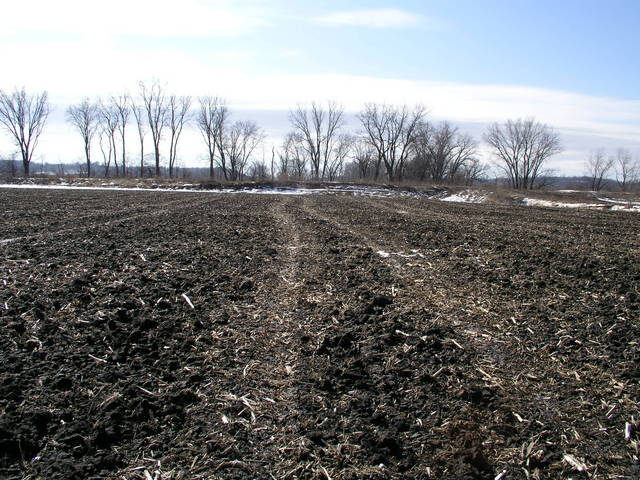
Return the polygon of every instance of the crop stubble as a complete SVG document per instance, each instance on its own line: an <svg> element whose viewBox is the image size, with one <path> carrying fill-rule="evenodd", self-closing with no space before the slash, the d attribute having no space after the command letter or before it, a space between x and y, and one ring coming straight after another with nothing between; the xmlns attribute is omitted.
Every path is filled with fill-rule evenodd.
<svg viewBox="0 0 640 480"><path fill-rule="evenodd" d="M0 478L433 478L448 479L521 478L637 478L640 474L637 457L638 421L640 242L635 214L447 204L416 198L370 198L345 195L305 196L223 195L191 193L2 191L3 219L0 311Z"/></svg>

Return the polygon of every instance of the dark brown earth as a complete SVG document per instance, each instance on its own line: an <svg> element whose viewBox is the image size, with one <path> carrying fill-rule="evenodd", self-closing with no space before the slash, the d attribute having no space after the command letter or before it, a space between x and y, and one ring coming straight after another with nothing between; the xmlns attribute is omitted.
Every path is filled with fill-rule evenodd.
<svg viewBox="0 0 640 480"><path fill-rule="evenodd" d="M0 232L0 243L0 478L24 479L275 479L465 479L640 478L638 443L640 360L640 216L626 213L447 204L419 198L376 198L326 195L284 196L189 193L2 190Z"/></svg>

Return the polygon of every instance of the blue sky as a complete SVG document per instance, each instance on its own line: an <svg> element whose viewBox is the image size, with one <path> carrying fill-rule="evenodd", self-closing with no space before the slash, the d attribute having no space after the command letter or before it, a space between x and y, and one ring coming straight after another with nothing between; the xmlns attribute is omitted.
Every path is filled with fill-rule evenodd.
<svg viewBox="0 0 640 480"><path fill-rule="evenodd" d="M213 44L207 46L213 50L228 48L266 53L254 67L257 72L263 69L299 73L340 73L466 83L522 85L566 90L592 95L640 99L640 62L635 61L639 44L640 6L639 1L547 0L435 0L398 2L348 2L349 10L397 9L415 17L415 24L408 19L395 25L364 28L353 25L333 26L329 23L308 21L344 10L345 2L300 2L284 4L288 19L240 39L228 39L223 47ZM288 49L299 52L289 58L279 55Z"/></svg>
<svg viewBox="0 0 640 480"><path fill-rule="evenodd" d="M273 144L287 131L287 110L301 102L332 99L340 102L353 114L366 101L426 104L434 121L446 119L463 127L480 140L487 123L532 116L558 129L566 149L551 165L561 173L578 174L591 149L626 147L640 157L640 62L636 61L640 38L640 0L450 0L400 1L186 0L114 0L107 2L72 0L25 0L6 6L0 36L0 56L4 63L0 87L7 90L23 85L32 90L47 89L56 108L38 150L48 161L75 160L81 155L81 142L64 122L63 109L85 96L93 97L137 90L138 81L159 78L174 92L196 96L209 94L227 97L237 118L257 118ZM196 164L203 152L195 131L187 132L181 150L185 163ZM1 136L0 153L11 152L11 145Z"/></svg>

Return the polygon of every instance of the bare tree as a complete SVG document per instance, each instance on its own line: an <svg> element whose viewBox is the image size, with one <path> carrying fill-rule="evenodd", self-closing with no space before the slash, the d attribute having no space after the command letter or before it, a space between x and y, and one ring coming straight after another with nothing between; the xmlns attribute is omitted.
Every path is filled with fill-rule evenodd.
<svg viewBox="0 0 640 480"><path fill-rule="evenodd" d="M104 176L108 178L111 162L113 157L115 157L115 153L113 149L112 138L108 130L102 126L99 133L99 145L102 155L103 159L104 171Z"/></svg>
<svg viewBox="0 0 640 480"><path fill-rule="evenodd" d="M251 166L251 171L250 175L253 180L264 180L269 178L269 170L267 164L263 161L254 161Z"/></svg>
<svg viewBox="0 0 640 480"><path fill-rule="evenodd" d="M600 191L603 187L606 174L610 171L614 163L614 158L606 156L604 149L599 149L596 151L591 153L589 157L585 162L585 167L587 175L590 177L591 183L591 189L594 191Z"/></svg>
<svg viewBox="0 0 640 480"><path fill-rule="evenodd" d="M412 111L405 105L398 107L387 105L373 104L365 104L364 109L358 116L364 130L365 136L376 151L377 157L374 179L378 179L381 165L385 165L388 181L402 180L405 164L411 152L416 140L417 129L424 122L427 112L423 106L417 105Z"/></svg>
<svg viewBox="0 0 640 480"><path fill-rule="evenodd" d="M455 137L457 132L456 128L451 126L448 122L444 122L438 127L434 127L430 140L431 140L426 146L428 152L430 161L428 165L429 167L431 179L435 182L443 182L447 176L450 176L449 171L451 167L450 165L453 161L454 153L456 146Z"/></svg>
<svg viewBox="0 0 640 480"><path fill-rule="evenodd" d="M102 132L101 133L101 137L103 137L110 143L109 150L112 154L113 163L116 171L116 177L119 177L119 168L117 158L116 135L119 129L119 116L117 110L111 103L107 104L101 104L99 108L99 113Z"/></svg>
<svg viewBox="0 0 640 480"><path fill-rule="evenodd" d="M174 167L177 157L177 145L184 126L189 120L189 111L191 104L191 96L182 96L170 95L168 102L168 123L171 133L170 139L169 162L169 176L172 177Z"/></svg>
<svg viewBox="0 0 640 480"><path fill-rule="evenodd" d="M430 179L434 169L432 167L433 162L432 155L433 136L435 131L434 127L429 123L425 121L416 129L415 140L413 147L413 157L407 168L407 174L422 182Z"/></svg>
<svg viewBox="0 0 640 480"><path fill-rule="evenodd" d="M23 87L21 90L16 89L10 94L0 89L0 125L5 129L21 152L25 177L29 175L30 164L40 136L42 132L50 111L47 91L37 94L28 94Z"/></svg>
<svg viewBox="0 0 640 480"><path fill-rule="evenodd" d="M229 163L231 180L240 180L244 175L245 168L249 159L258 145L263 141L264 135L255 122L249 121L237 121L230 128L223 144L223 150L225 150Z"/></svg>
<svg viewBox="0 0 640 480"><path fill-rule="evenodd" d="M301 179L306 177L308 160L307 155L307 150L304 145L305 139L298 133L294 131L288 133L285 137L281 146L278 152L279 160L279 178L294 178Z"/></svg>
<svg viewBox="0 0 640 480"><path fill-rule="evenodd" d="M196 122L207 148L210 178L214 178L214 166L216 163L216 151L220 142L221 133L224 129L224 123L228 116L228 110L224 100L218 97L205 96L199 99L200 107L196 117ZM227 178L226 163L224 158L221 159L223 173Z"/></svg>
<svg viewBox="0 0 640 480"><path fill-rule="evenodd" d="M292 127L302 140L301 145L305 150L310 162L311 176L316 179L325 178L328 169L336 152L335 147L335 139L344 123L344 111L341 106L333 102L327 102L326 109L316 102L312 102L309 109L301 106L290 112L289 118Z"/></svg>
<svg viewBox="0 0 640 480"><path fill-rule="evenodd" d="M372 177L372 169L374 165L374 160L375 152L373 146L365 139L360 138L354 142L352 150L352 157L357 169L357 174L360 179L366 179Z"/></svg>
<svg viewBox="0 0 640 480"><path fill-rule="evenodd" d="M291 176L293 168L292 166L294 149L293 142L295 142L295 133L289 132L284 138L282 144L278 150L278 157L279 161L278 168L278 177L281 179L287 179Z"/></svg>
<svg viewBox="0 0 640 480"><path fill-rule="evenodd" d="M341 176L343 171L346 158L350 155L355 143L355 139L353 135L347 134L341 134L337 136L333 150L333 155L329 159L328 165L326 169L326 177L330 182Z"/></svg>
<svg viewBox="0 0 640 480"><path fill-rule="evenodd" d="M310 163L307 152L304 146L304 139L299 135L293 134L292 151L292 176L298 179L302 179L306 177L308 172L308 166Z"/></svg>
<svg viewBox="0 0 640 480"><path fill-rule="evenodd" d="M129 95L125 94L117 96L111 96L111 104L115 113L118 118L118 130L121 140L121 157L122 175L126 177L127 173L126 166L126 147L125 143L126 133L126 128L131 111L131 101Z"/></svg>
<svg viewBox="0 0 640 480"><path fill-rule="evenodd" d="M414 168L418 173L420 180L429 179L434 182L456 183L460 178L464 165L474 159L477 153L477 144L470 135L460 133L458 129L447 122L443 122L438 126L432 126L425 122L417 130L415 147Z"/></svg>
<svg viewBox="0 0 640 480"><path fill-rule="evenodd" d="M214 161L222 171L225 180L240 180L244 175L248 162L257 146L262 142L264 135L255 122L249 121L238 121L229 125L229 111L224 101L214 97L205 97L200 99L200 109L197 116L197 122L198 126L207 146L210 166L210 175L213 176L213 165Z"/></svg>
<svg viewBox="0 0 640 480"><path fill-rule="evenodd" d="M552 156L562 151L559 136L548 126L531 119L508 120L504 125L494 124L490 126L488 131L483 138L493 149L498 160L497 167L506 174L512 187L516 189L533 189L538 179L543 172L544 163Z"/></svg>
<svg viewBox="0 0 640 480"><path fill-rule="evenodd" d="M275 145L272 145L271 151L270 172L270 179L273 181L275 178L275 165L276 149Z"/></svg>
<svg viewBox="0 0 640 480"><path fill-rule="evenodd" d="M76 105L70 105L67 110L66 114L68 122L77 129L81 136L84 144L87 177L91 177L91 145L93 137L99 125L99 116L98 105L86 98Z"/></svg>
<svg viewBox="0 0 640 480"><path fill-rule="evenodd" d="M640 165L636 162L634 162L631 154L628 150L622 149L618 149L617 152L615 164L616 168L616 181L620 189L624 192L628 190L630 185L638 181L638 177L640 173Z"/></svg>
<svg viewBox="0 0 640 480"><path fill-rule="evenodd" d="M141 105L135 104L131 98L131 112L133 113L136 123L140 145L140 177L144 177L144 139L146 135L147 129L146 116L144 107Z"/></svg>
<svg viewBox="0 0 640 480"><path fill-rule="evenodd" d="M160 144L162 139L163 131L167 124L168 111L166 95L162 86L158 81L154 81L149 87L140 81L140 91L144 107L153 141L155 160L155 175L160 177Z"/></svg>
<svg viewBox="0 0 640 480"><path fill-rule="evenodd" d="M6 174L12 178L17 176L18 170L18 164L15 158L15 153L3 158L0 154L0 165L2 168L2 174Z"/></svg>
<svg viewBox="0 0 640 480"><path fill-rule="evenodd" d="M465 162L461 169L461 183L466 186L470 186L486 177L488 166L477 158L474 157Z"/></svg>

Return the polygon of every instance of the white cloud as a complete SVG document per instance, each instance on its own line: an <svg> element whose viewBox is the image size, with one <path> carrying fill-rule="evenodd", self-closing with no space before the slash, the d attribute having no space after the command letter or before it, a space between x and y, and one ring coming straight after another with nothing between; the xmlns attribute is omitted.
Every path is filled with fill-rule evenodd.
<svg viewBox="0 0 640 480"><path fill-rule="evenodd" d="M317 18L317 22L329 26L352 26L376 28L386 28L413 27L423 23L424 19L422 16L398 9L392 8L380 8L376 9L371 9L340 11L334 12Z"/></svg>
<svg viewBox="0 0 640 480"><path fill-rule="evenodd" d="M49 33L96 35L132 35L174 37L179 36L231 36L245 33L268 23L269 12L264 8L256 6L252 3L239 6L237 2L225 0L182 0L178 2L170 0L112 0L105 2L82 0L24 0L20 2L8 2L3 8L3 17L9 20L3 26L1 35L31 34L40 35Z"/></svg>
<svg viewBox="0 0 640 480"><path fill-rule="evenodd" d="M287 131L287 110L299 103L328 100L340 101L350 113L357 112L365 102L424 104L430 111L430 119L449 120L470 130L478 140L487 123L531 116L558 129L567 150L553 161L553 166L566 173L580 173L582 163L589 151L602 145L607 148L624 147L640 154L640 101L597 97L556 90L519 86L452 83L383 78L349 75L256 75L250 68L251 59L242 54L212 61L208 53L189 53L176 48L157 50L133 49L107 36L95 36L90 44L70 41L13 45L0 42L0 55L5 65L19 65L21 68L8 68L3 71L0 88L11 88L24 85L29 91L47 89L59 115L51 118L36 154L46 154L47 161L74 160L80 155L76 136L64 122L62 113L68 104L77 102L84 96L92 97L125 91L136 94L138 81L156 77L167 83L169 91L196 96L208 94L226 97L239 118L265 118L261 125L273 138ZM186 160L193 163L203 151L196 134L185 137L181 149ZM13 149L3 133L0 137L0 153L6 153ZM275 111L271 117L261 116L258 111Z"/></svg>

